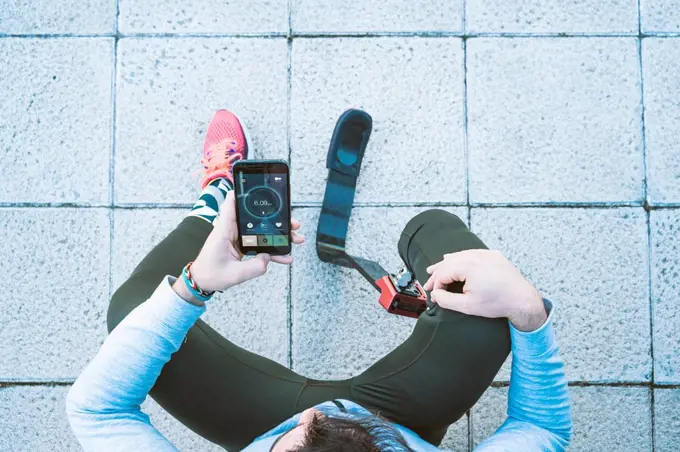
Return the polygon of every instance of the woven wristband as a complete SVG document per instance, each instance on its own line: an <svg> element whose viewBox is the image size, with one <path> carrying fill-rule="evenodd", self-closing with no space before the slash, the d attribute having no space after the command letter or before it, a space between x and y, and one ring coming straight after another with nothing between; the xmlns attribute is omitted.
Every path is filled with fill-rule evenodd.
<svg viewBox="0 0 680 452"><path fill-rule="evenodd" d="M191 272L191 266L194 262L189 262L184 268L182 272L182 277L187 289L191 292L193 296L200 300L205 302L211 299L214 293L205 291L199 287L193 279Z"/></svg>

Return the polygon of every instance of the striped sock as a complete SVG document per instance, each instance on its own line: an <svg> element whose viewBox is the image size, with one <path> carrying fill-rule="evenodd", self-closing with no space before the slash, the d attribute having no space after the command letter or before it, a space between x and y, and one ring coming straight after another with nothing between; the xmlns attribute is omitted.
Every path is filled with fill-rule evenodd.
<svg viewBox="0 0 680 452"><path fill-rule="evenodd" d="M188 215L191 216L197 216L212 224L218 215L220 206L224 201L228 192L234 188L232 184L227 178L219 178L210 182L200 194L199 198Z"/></svg>

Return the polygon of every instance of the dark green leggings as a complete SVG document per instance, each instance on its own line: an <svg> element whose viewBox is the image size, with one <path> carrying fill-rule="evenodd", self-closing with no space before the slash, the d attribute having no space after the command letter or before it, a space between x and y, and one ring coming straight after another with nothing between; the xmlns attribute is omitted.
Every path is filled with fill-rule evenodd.
<svg viewBox="0 0 680 452"><path fill-rule="evenodd" d="M150 395L166 410L190 429L229 450L240 450L256 437L297 413L322 402L339 398L351 400L413 430L430 443L439 445L448 427L473 406L490 384L511 349L507 320L474 317L436 307L421 315L408 339L361 374L348 380L324 381L309 379L275 362L240 348L226 339L201 320L189 331L186 342L165 366ZM165 275L178 275L185 264L195 259L212 228L205 220L189 216L144 258L129 278L114 294L108 310L108 327L111 331L127 314L149 297ZM429 210L416 216L406 225L398 244L399 254L423 283L427 278L426 267L441 260L444 253L486 247L458 217L442 210Z"/></svg>

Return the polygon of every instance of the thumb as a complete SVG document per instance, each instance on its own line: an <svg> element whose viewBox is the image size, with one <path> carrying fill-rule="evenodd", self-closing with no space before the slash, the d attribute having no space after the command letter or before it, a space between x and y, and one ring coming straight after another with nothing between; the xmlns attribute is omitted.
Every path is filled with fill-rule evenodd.
<svg viewBox="0 0 680 452"><path fill-rule="evenodd" d="M226 227L236 223L236 207L234 190L229 190L224 201L220 207L220 214L218 218L219 224L223 225Z"/></svg>
<svg viewBox="0 0 680 452"><path fill-rule="evenodd" d="M250 259L244 260L238 263L239 268L238 279L242 282L258 277L266 273L271 258L269 254L261 253Z"/></svg>
<svg viewBox="0 0 680 452"><path fill-rule="evenodd" d="M470 296L465 294L454 293L441 289L436 289L431 292L431 300L437 303L440 307L451 310L457 311L466 314L474 315L474 305L471 303Z"/></svg>

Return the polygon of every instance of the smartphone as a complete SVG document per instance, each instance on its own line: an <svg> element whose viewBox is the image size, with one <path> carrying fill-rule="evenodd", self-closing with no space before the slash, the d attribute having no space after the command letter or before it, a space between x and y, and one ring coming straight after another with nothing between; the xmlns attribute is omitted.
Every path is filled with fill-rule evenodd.
<svg viewBox="0 0 680 452"><path fill-rule="evenodd" d="M267 253L271 255L285 255L291 252L291 231L290 227L291 217L289 170L288 164L282 160L242 160L233 165L233 171L235 186L236 206L239 246L242 253L248 255L253 255L259 253Z"/></svg>

